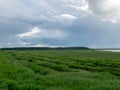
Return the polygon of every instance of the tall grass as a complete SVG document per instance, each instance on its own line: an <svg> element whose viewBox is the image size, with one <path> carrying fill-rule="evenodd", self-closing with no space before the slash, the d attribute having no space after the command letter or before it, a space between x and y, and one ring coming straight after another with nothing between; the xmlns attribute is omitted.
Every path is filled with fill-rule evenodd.
<svg viewBox="0 0 120 90"><path fill-rule="evenodd" d="M119 90L120 88L120 53L106 52L102 52L91 50L53 50L35 51L31 51L27 50L29 51L4 51L0 52L0 90Z"/></svg>

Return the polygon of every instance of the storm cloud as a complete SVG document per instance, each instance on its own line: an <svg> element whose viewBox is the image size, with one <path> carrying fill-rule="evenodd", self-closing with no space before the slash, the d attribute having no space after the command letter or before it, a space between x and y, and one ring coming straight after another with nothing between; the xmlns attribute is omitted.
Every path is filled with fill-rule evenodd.
<svg viewBox="0 0 120 90"><path fill-rule="evenodd" d="M119 37L120 31L119 31L120 12L119 10L120 6L120 1L118 0L115 1L111 0L58 0L51 0L53 1L47 0L0 0L0 47L6 47L27 46L77 46L98 47L119 47L120 43Z"/></svg>

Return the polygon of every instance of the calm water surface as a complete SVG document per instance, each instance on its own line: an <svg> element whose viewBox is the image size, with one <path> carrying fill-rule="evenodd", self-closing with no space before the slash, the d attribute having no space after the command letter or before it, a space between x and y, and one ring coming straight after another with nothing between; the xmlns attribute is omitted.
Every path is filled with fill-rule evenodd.
<svg viewBox="0 0 120 90"><path fill-rule="evenodd" d="M101 51L105 51L116 52L120 52L120 50L99 50Z"/></svg>

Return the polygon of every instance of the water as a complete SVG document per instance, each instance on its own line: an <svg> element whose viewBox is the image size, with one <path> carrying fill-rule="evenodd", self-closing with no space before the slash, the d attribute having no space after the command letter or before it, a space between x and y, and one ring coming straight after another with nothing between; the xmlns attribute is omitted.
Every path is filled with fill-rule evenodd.
<svg viewBox="0 0 120 90"><path fill-rule="evenodd" d="M116 52L120 52L120 50L99 50L101 51L105 51Z"/></svg>

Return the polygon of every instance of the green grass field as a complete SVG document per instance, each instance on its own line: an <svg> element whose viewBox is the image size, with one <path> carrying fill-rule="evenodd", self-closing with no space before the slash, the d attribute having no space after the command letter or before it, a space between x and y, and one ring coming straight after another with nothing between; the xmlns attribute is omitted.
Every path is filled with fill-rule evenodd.
<svg viewBox="0 0 120 90"><path fill-rule="evenodd" d="M120 90L120 53L116 52L106 52L91 50L43 50L39 51L35 50L17 51L4 50L0 52L0 90Z"/></svg>

